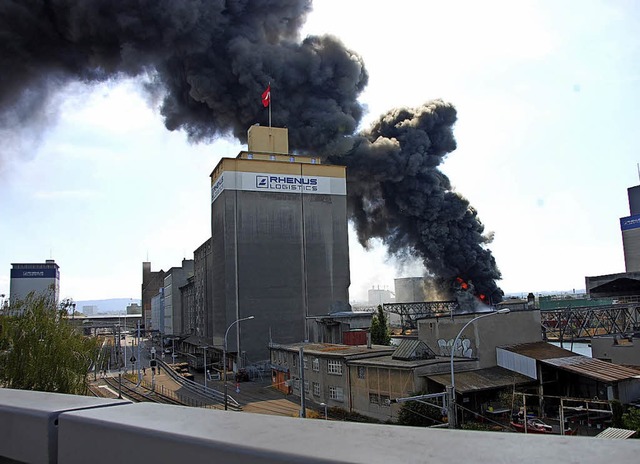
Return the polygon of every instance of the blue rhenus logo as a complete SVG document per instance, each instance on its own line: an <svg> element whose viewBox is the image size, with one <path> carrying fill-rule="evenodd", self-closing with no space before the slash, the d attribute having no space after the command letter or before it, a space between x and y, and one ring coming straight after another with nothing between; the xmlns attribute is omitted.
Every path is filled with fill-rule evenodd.
<svg viewBox="0 0 640 464"><path fill-rule="evenodd" d="M259 188L265 188L265 189L269 187L268 182L268 177L266 176L256 176L256 187Z"/></svg>
<svg viewBox="0 0 640 464"><path fill-rule="evenodd" d="M256 187L262 189L286 191L302 191L313 192L318 191L318 178L305 177L283 176L271 175L273 176L256 176Z"/></svg>

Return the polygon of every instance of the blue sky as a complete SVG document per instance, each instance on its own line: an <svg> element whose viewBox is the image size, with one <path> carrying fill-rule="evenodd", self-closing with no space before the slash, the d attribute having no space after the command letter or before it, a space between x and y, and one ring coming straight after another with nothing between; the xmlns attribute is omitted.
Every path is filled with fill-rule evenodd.
<svg viewBox="0 0 640 464"><path fill-rule="evenodd" d="M394 107L419 105L435 97L453 103L459 112L455 132L458 146L442 166L457 191L469 199L487 229L496 235L490 247L504 278L498 284L507 292L569 291L584 288L584 277L625 271L618 218L628 215L627 188L639 184L636 126L640 120L640 7L635 1L450 1L341 2L326 0L316 2L303 34L334 34L363 57L371 78L360 100L369 108L363 126ZM37 115L44 129L36 133L2 127L0 133L5 142L0 157L0 293L8 294L10 267L12 262L40 262L53 257L61 268L61 295L79 300L105 298L140 298L141 262L150 259L153 271L177 266L210 236L209 174L222 156L235 156L243 147L232 139L191 146L182 132L167 132L152 102L146 100L136 79L90 87L75 83L55 96L60 111ZM366 299L366 289L377 286L393 289L393 277L419 275L419 264L398 268L379 245L366 252L351 239L351 301Z"/></svg>

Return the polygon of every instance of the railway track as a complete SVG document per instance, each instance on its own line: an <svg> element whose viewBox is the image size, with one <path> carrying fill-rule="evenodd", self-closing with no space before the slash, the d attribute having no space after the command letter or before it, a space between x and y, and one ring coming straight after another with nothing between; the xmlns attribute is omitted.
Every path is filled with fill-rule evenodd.
<svg viewBox="0 0 640 464"><path fill-rule="evenodd" d="M118 379L106 377L103 379L111 389L118 391L121 389L122 396L135 402L152 402L164 404L180 405L184 405L186 404L176 399L152 390L146 386L140 385L136 386L136 384L125 377L121 377L121 387Z"/></svg>

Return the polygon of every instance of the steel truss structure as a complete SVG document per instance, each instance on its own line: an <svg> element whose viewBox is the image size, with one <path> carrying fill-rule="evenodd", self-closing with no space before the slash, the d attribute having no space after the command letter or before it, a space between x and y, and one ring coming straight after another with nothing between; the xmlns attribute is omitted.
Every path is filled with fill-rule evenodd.
<svg viewBox="0 0 640 464"><path fill-rule="evenodd" d="M632 304L616 304L603 306L581 307L558 309L541 311L541 321L544 340L568 340L589 339L597 335L624 334L640 330L640 304L634 303Z"/></svg>
<svg viewBox="0 0 640 464"><path fill-rule="evenodd" d="M383 310L386 312L400 315L402 331L409 329L417 329L417 320L423 318L448 316L459 309L459 305L457 301L435 301L431 302L392 303L383 303Z"/></svg>
<svg viewBox="0 0 640 464"><path fill-rule="evenodd" d="M633 302L599 306L591 306L555 309L541 311L541 322L543 339L550 340L566 341L588 339L598 335L625 334L640 331L640 302ZM417 329L417 321L424 318L437 317L447 317L459 310L459 305L457 301L435 301L431 302L387 303L382 305L385 312L399 315L403 333L409 329Z"/></svg>

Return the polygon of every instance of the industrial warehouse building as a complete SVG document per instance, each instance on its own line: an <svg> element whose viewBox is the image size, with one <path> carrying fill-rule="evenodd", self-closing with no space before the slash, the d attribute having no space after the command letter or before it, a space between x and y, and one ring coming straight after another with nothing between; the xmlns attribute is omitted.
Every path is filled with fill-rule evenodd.
<svg viewBox="0 0 640 464"><path fill-rule="evenodd" d="M321 164L319 158L289 155L287 129L270 127L252 126L248 133L248 151L240 153L237 158L223 158L211 173L211 246L213 313L209 321L215 346L222 346L228 327L238 319L254 316L253 320L237 324L227 337L228 351L240 354L245 364L269 359L269 341L284 344L319 338L317 318L348 309L348 289L350 284L346 192L346 167Z"/></svg>
<svg viewBox="0 0 640 464"><path fill-rule="evenodd" d="M51 258L42 263L12 263L12 267L10 277L10 302L14 303L19 300L24 300L29 294L33 292L34 296L45 296L52 299L57 306L60 293L60 279L59 266Z"/></svg>
<svg viewBox="0 0 640 464"><path fill-rule="evenodd" d="M623 299L640 295L640 185L627 188L630 216L620 218L620 227L621 231L626 272L606 275L585 277L585 284L587 292L591 298L610 297Z"/></svg>

